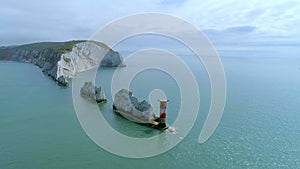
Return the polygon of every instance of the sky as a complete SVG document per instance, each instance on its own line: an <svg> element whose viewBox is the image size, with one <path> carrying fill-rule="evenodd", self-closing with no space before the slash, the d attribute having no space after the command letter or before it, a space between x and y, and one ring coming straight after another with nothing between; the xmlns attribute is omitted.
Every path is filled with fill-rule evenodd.
<svg viewBox="0 0 300 169"><path fill-rule="evenodd" d="M0 46L20 44L42 41L63 41L77 39L88 39L95 32L108 23L121 17L139 13L150 12L159 12L176 16L188 21L206 34L209 39L214 43L219 44L232 44L237 43L252 44L285 45L295 45L299 44L300 30L300 0L291 1L287 0L274 0L270 1L252 0L247 1L225 0L221 1L217 0L140 0L127 0L126 1L116 0L105 1L101 0L53 0L49 1L33 0L1 0L0 11L0 21L1 25L0 34Z"/></svg>

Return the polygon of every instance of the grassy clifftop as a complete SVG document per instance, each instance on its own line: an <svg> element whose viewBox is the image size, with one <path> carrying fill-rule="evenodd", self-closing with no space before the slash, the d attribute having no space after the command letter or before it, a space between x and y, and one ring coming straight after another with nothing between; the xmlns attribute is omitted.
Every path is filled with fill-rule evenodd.
<svg viewBox="0 0 300 169"><path fill-rule="evenodd" d="M72 40L74 41L58 42L42 42L22 45L14 46L0 47L0 60L18 61L22 62L31 63L36 65L47 75L51 77L56 81L63 85L67 84L64 74L59 78L57 74L61 69L58 68L62 65L58 65L58 63L61 60L70 64L71 58L66 57L62 54L69 52L75 56L73 49L75 51L84 49L86 47L90 47L90 43L93 43L102 48L108 50L104 57L101 61L101 66L111 67L115 67L121 65L122 65L122 59L119 53L113 50L109 47L103 43L94 41L80 40ZM85 65L86 68L92 67L94 65ZM85 59L91 59L90 56L85 56L84 60ZM97 51L91 55L93 56L97 56ZM88 43L83 43L87 41ZM78 64L74 62L73 64ZM91 64L90 62L87 63ZM76 65L73 66L76 67Z"/></svg>
<svg viewBox="0 0 300 169"><path fill-rule="evenodd" d="M16 46L1 47L0 50L0 56L5 55L4 51L5 52L6 52L10 50L26 50L28 51L37 50L52 49L54 52L62 54L68 52L70 52L75 44L85 42L88 40L72 40L74 41L58 42L41 42L28 44ZM110 48L106 45L103 43L98 42L94 41L90 41L106 49L110 50L112 48Z"/></svg>

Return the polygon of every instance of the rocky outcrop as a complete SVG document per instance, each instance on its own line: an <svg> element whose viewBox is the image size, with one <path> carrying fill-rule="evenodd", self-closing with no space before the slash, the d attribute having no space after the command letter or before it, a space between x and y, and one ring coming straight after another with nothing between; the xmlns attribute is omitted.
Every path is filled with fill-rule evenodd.
<svg viewBox="0 0 300 169"><path fill-rule="evenodd" d="M103 89L100 86L99 88L93 85L92 82L85 82L83 87L81 88L80 92L81 96L87 99L92 101L96 101L98 103L107 102L107 100Z"/></svg>
<svg viewBox="0 0 300 169"><path fill-rule="evenodd" d="M86 42L82 42L84 43L79 43L75 45L74 46L72 50L72 51L65 53L61 55L61 59L58 62L57 78L61 76L65 77L70 78L74 77L77 73L85 71L90 69L95 68L100 64L100 66L114 67L116 66L123 65L122 60L118 52L116 52L107 47L101 46L100 46L96 43Z"/></svg>
<svg viewBox="0 0 300 169"><path fill-rule="evenodd" d="M66 81L66 79L62 76L61 76L57 78L57 82L60 84L64 86L67 86L68 85L68 81Z"/></svg>
<svg viewBox="0 0 300 169"><path fill-rule="evenodd" d="M114 107L115 111L119 113L126 118L132 121L139 123L148 123L158 118L155 115L154 110L151 104L144 100L140 102L138 100L136 97L134 97L132 92L125 89L123 89L119 91L119 92L115 94L114 101Z"/></svg>
<svg viewBox="0 0 300 169"><path fill-rule="evenodd" d="M121 57L119 53L113 50L104 44L99 42L89 41L70 41L68 42L45 42L25 45L9 47L0 48L0 60L4 60L19 61L23 62L32 63L38 66L43 72L45 74L49 76L56 81L59 85L67 86L68 84L67 78L71 78L75 76L79 72L91 69L96 67L99 63L101 61L100 65L110 67L119 66L123 66L123 62ZM104 55L104 59L100 57Z"/></svg>
<svg viewBox="0 0 300 169"><path fill-rule="evenodd" d="M151 106L148 102L144 100L140 102L139 102L137 98L133 96L133 94L130 90L129 92L129 96L131 103L134 107L136 109L143 112L148 111L151 107Z"/></svg>

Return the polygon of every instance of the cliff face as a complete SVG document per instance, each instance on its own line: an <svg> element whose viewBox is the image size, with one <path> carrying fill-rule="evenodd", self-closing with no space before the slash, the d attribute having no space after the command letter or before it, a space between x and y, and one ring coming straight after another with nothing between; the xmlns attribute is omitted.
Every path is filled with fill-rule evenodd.
<svg viewBox="0 0 300 169"><path fill-rule="evenodd" d="M119 54L120 53L116 52L109 48L104 46L99 46L98 44L87 42L82 42L84 43L79 43L75 45L74 46L72 50L72 51L65 53L61 55L61 59L57 62L58 64L57 77L63 76L66 77L70 78L75 77L77 73L91 69L96 67L100 64L102 66L114 67L115 66L122 65L122 59ZM104 56L104 58L100 57Z"/></svg>
<svg viewBox="0 0 300 169"><path fill-rule="evenodd" d="M98 42L76 41L72 41L68 42L64 42L42 43L32 44L12 47L0 48L0 60L4 60L19 61L28 63L32 63L36 65L47 75L54 79L58 84L66 86L68 83L67 78L71 78L75 76L79 72L91 69L97 66L101 60L100 66L105 66L112 67L116 66L123 65L121 57L119 53L114 51L108 47L104 44ZM105 55L103 59L99 56Z"/></svg>

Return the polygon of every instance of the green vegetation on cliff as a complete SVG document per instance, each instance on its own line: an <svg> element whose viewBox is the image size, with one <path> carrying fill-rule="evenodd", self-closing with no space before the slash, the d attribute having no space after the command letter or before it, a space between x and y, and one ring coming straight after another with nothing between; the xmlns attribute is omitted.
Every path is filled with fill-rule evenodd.
<svg viewBox="0 0 300 169"><path fill-rule="evenodd" d="M87 42L87 40L71 40L73 41L59 42L42 42L27 44L15 46L9 46L5 47L5 46L0 47L0 57L9 57L11 49L12 50L25 50L29 51L38 50L43 50L48 49L53 51L53 52L61 54L72 51L73 46L78 43ZM90 41L106 49L110 50L112 49L103 43L94 41Z"/></svg>
<svg viewBox="0 0 300 169"><path fill-rule="evenodd" d="M68 69L64 66L61 66L65 63L69 63L66 65L75 64L81 64L76 62L72 62L72 58L65 55L67 53L75 58L77 55L76 51L85 51L85 47L90 53L90 44L92 43L104 49L108 50L104 57L101 61L100 65L108 67L115 67L121 65L123 65L121 56L118 52L114 51L109 47L103 43L94 41L82 40L72 40L74 41L60 42L43 42L28 44L13 46L4 46L0 47L0 60L18 61L22 62L31 63L37 65L43 72L45 74L51 77L61 85L67 85L67 76L60 71L63 69ZM97 64L95 60L94 62L89 61L87 65L83 66L87 69L95 65L92 64ZM98 56L98 51L94 49L94 53L91 54L91 56ZM83 59L91 60L91 57L87 55ZM60 65L58 64L60 60L62 61ZM87 41L89 43L83 43ZM81 69L77 71L82 71ZM58 76L58 71L60 73ZM73 65L75 67L77 66Z"/></svg>

